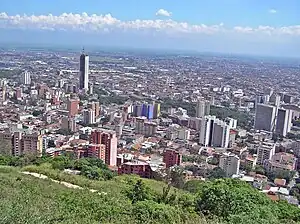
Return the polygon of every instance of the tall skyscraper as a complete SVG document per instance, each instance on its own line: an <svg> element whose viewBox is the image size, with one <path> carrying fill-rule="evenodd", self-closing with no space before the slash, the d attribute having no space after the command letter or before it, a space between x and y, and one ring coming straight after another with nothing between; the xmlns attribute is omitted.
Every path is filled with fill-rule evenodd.
<svg viewBox="0 0 300 224"><path fill-rule="evenodd" d="M271 105L261 104L257 104L256 108L255 121L254 126L256 130L263 130L271 132L273 132L274 129L276 124L277 108L277 107Z"/></svg>
<svg viewBox="0 0 300 224"><path fill-rule="evenodd" d="M80 57L80 62L79 79L79 89L87 91L89 88L88 81L89 83L89 56L83 52Z"/></svg>
<svg viewBox="0 0 300 224"><path fill-rule="evenodd" d="M25 71L26 72L23 72L21 76L21 80L22 84L26 85L30 85L31 83L31 76L29 72Z"/></svg>
<svg viewBox="0 0 300 224"><path fill-rule="evenodd" d="M276 125L275 132L280 135L285 136L286 136L288 132L290 132L292 125L292 112L291 110L287 110L282 108L279 108L277 114Z"/></svg>

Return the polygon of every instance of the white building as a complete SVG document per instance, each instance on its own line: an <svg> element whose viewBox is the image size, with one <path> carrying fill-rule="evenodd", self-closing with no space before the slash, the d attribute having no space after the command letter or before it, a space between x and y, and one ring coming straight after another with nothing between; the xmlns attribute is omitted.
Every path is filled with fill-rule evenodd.
<svg viewBox="0 0 300 224"><path fill-rule="evenodd" d="M23 72L21 76L21 80L22 84L26 85L30 85L31 83L31 74L29 72L25 71L26 72Z"/></svg>
<svg viewBox="0 0 300 224"><path fill-rule="evenodd" d="M262 142L259 146L257 152L257 164L262 165L264 165L264 162L270 160L275 153L276 144L271 142Z"/></svg>
<svg viewBox="0 0 300 224"><path fill-rule="evenodd" d="M225 121L226 121L226 122L229 126L231 129L236 129L237 127L237 120L229 117L227 117Z"/></svg>
<svg viewBox="0 0 300 224"><path fill-rule="evenodd" d="M202 118L200 131L199 136L199 143L204 146L208 146L217 147L227 148L229 144L230 130L230 126L226 124L227 123L218 119L214 116L204 116L206 117Z"/></svg>
<svg viewBox="0 0 300 224"><path fill-rule="evenodd" d="M220 157L219 166L226 174L226 177L232 177L232 175L236 175L239 174L240 163L240 159L237 155L229 153L225 153Z"/></svg>

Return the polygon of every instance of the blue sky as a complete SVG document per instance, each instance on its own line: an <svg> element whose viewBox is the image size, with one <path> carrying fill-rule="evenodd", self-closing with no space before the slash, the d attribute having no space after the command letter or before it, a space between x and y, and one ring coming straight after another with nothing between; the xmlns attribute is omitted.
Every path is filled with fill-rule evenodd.
<svg viewBox="0 0 300 224"><path fill-rule="evenodd" d="M12 40L26 42L21 36L28 36L42 32L49 32L49 35L45 35L45 42L53 42L60 38L62 42L71 33L78 37L78 44L81 44L83 39L92 44L97 43L97 37L104 45L107 41L111 45L126 45L130 46L134 44L160 48L166 45L158 42L170 43L167 48L176 48L179 44L182 48L195 49L202 51L218 51L217 45L220 50L230 53L249 53L268 54L300 56L300 0L294 0L0 0L0 31L4 34L0 38L0 42ZM11 32L20 32L19 38L10 38ZM123 38L119 39L114 38L116 43L111 41L113 34ZM30 41L42 41L33 36ZM69 13L62 17L62 13ZM77 40L72 40L75 44ZM226 48L222 44L228 45Z"/></svg>

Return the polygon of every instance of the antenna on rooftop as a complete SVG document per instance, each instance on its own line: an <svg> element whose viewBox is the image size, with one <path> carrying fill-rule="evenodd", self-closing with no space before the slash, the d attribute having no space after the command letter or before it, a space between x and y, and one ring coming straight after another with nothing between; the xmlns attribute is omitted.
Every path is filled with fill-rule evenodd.
<svg viewBox="0 0 300 224"><path fill-rule="evenodd" d="M83 55L85 53L85 49L83 45L82 52Z"/></svg>

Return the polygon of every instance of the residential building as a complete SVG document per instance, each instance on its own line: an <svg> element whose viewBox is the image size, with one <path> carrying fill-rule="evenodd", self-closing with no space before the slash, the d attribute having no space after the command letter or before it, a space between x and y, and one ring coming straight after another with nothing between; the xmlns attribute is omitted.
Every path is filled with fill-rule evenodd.
<svg viewBox="0 0 300 224"><path fill-rule="evenodd" d="M214 116L208 116L202 117L199 138L199 143L204 146L208 146L217 147L227 148L229 146L230 128L225 122L218 119Z"/></svg>
<svg viewBox="0 0 300 224"><path fill-rule="evenodd" d="M31 83L31 74L28 72L26 71L22 73L21 78L21 83L25 85L30 85Z"/></svg>
<svg viewBox="0 0 300 224"><path fill-rule="evenodd" d="M74 116L78 114L79 100L77 99L69 99L67 103L67 109L69 113L69 116Z"/></svg>
<svg viewBox="0 0 300 224"><path fill-rule="evenodd" d="M156 123L147 121L147 118L145 117L137 117L135 121L135 133L137 134L141 134L147 136L152 136L156 134L157 130L157 125Z"/></svg>
<svg viewBox="0 0 300 224"><path fill-rule="evenodd" d="M265 161L271 160L272 157L275 153L276 144L271 142L263 142L258 146L257 153L257 164L260 165L264 165Z"/></svg>
<svg viewBox="0 0 300 224"><path fill-rule="evenodd" d="M118 140L117 139L116 134L114 131L103 129L98 129L91 132L90 142L93 144L101 144L105 145L105 163L110 166L116 166L117 162L117 144Z"/></svg>
<svg viewBox="0 0 300 224"><path fill-rule="evenodd" d="M203 117L210 114L210 103L209 101L205 101L205 100L200 99L197 101L196 110L196 117Z"/></svg>
<svg viewBox="0 0 300 224"><path fill-rule="evenodd" d="M121 165L118 170L118 173L119 175L124 174L133 174L138 175L143 178L151 178L151 168L149 164L145 162L137 161L130 161L132 162L128 162L121 164Z"/></svg>
<svg viewBox="0 0 300 224"><path fill-rule="evenodd" d="M292 171L296 170L297 166L297 159L293 154L282 152L281 152L273 155L271 159L266 161L264 164L265 169L269 172L288 171Z"/></svg>
<svg viewBox="0 0 300 224"><path fill-rule="evenodd" d="M228 177L232 177L232 175L236 175L239 174L240 163L240 159L237 155L229 153L224 153L220 158L219 162L219 166L225 173L227 178Z"/></svg>
<svg viewBox="0 0 300 224"><path fill-rule="evenodd" d="M182 160L182 155L177 151L170 149L166 149L163 155L163 161L166 165L166 168L169 168L176 165L179 166L181 164Z"/></svg>
<svg viewBox="0 0 300 224"><path fill-rule="evenodd" d="M62 119L62 129L67 130L69 130L71 132L75 132L76 130L76 122L74 118L72 117L64 116Z"/></svg>
<svg viewBox="0 0 300 224"><path fill-rule="evenodd" d="M103 144L89 144L87 148L87 157L92 158L97 158L103 160L104 163L105 161L106 153L105 149L105 145Z"/></svg>
<svg viewBox="0 0 300 224"><path fill-rule="evenodd" d="M95 110L91 109L85 109L87 110L83 110L83 123L87 125L94 124L96 123L95 114Z"/></svg>

